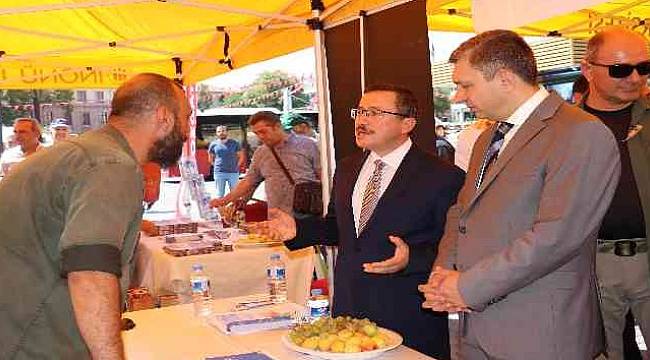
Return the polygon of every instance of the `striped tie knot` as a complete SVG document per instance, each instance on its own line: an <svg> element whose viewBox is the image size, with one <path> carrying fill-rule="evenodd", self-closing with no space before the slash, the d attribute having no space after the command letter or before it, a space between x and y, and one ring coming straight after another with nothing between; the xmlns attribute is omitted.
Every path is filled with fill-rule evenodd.
<svg viewBox="0 0 650 360"><path fill-rule="evenodd" d="M378 202L382 179L383 170L386 165L380 158L374 161L375 168L366 186L363 196L361 209L359 219L359 226L358 233L362 232L366 226Z"/></svg>
<svg viewBox="0 0 650 360"><path fill-rule="evenodd" d="M514 124L506 122L501 121L497 123L497 127L490 144L484 158L476 180L476 188L478 189L482 183L487 172L490 166L496 159L503 144L505 139L505 135L511 130Z"/></svg>

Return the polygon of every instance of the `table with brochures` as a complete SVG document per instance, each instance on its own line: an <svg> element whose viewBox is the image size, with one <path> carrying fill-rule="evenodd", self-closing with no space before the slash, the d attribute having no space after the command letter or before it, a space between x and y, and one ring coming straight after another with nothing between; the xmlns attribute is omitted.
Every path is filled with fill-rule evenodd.
<svg viewBox="0 0 650 360"><path fill-rule="evenodd" d="M136 360L177 360L182 359L203 360L208 358L256 352L264 353L273 359L281 360L298 359L316 359L289 349L282 343L281 337L289 331L285 329L260 331L244 335L227 335L210 325L205 321L194 316L192 304L174 306L131 312L123 314L135 322L135 326L132 330L124 331L123 336L126 358ZM423 360L431 358L402 345L375 358L381 360ZM232 310L242 298L215 299L213 306L214 311L220 313ZM285 305L294 307L299 305L289 303Z"/></svg>
<svg viewBox="0 0 650 360"><path fill-rule="evenodd" d="M164 252L165 241L159 237L148 237L143 234L136 253L136 280L135 285L146 287L155 295L173 292L174 280L189 285L189 278L193 264L202 264L206 273L210 278L213 295L217 298L240 296L267 291L266 272L265 268L272 253L279 253L286 265L288 292L289 300L304 304L307 300L314 267L313 248L308 248L296 251L290 251L283 246L242 248L235 245L234 251L230 252L221 251L212 253L178 257L172 256Z"/></svg>

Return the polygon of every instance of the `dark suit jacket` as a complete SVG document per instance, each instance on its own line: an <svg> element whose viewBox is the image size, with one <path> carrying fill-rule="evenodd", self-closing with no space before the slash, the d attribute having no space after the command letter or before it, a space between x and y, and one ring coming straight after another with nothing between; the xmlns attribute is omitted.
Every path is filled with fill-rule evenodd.
<svg viewBox="0 0 650 360"><path fill-rule="evenodd" d="M440 254L435 263L451 268L455 266L461 273L458 286L465 302L475 311L467 316L466 325L480 346L492 357L501 359L554 360L592 359L602 348L595 274L596 235L617 185L620 168L618 148L612 133L596 118L566 103L557 94L551 94L539 105L522 125L487 172L481 186L476 190L475 183L480 165L496 129L496 124L480 136L474 148L466 181L455 205L449 211L445 234L440 244Z"/></svg>
<svg viewBox="0 0 650 360"><path fill-rule="evenodd" d="M446 314L436 313L421 308L423 299L416 286L426 283L437 252L437 244L443 233L447 209L454 203L464 178L463 170L445 163L424 152L413 145L403 160L390 184L380 199L371 218L363 231L357 239L351 201L356 181L367 154L359 153L345 159L337 166L333 187L333 192L327 215L323 218L298 219L298 231L296 239L286 242L287 247L294 249L316 244L337 245L339 250L335 269L334 286L333 315L349 315L357 317L367 317L384 327L392 329L402 334L406 345L439 359L449 359L448 331ZM368 274L363 271L362 263L381 261L393 256L395 247L388 239L388 235L398 235L407 242L410 248L410 260L408 266L398 273L387 275Z"/></svg>

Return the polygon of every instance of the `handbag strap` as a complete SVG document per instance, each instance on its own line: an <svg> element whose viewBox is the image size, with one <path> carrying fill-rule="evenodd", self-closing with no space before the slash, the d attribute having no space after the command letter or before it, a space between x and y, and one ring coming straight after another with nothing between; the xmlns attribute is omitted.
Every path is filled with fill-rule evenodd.
<svg viewBox="0 0 650 360"><path fill-rule="evenodd" d="M289 181L292 186L295 186L295 182L288 170L282 161L279 157L274 148L274 147L271 146L269 147L277 162L279 164Z"/></svg>

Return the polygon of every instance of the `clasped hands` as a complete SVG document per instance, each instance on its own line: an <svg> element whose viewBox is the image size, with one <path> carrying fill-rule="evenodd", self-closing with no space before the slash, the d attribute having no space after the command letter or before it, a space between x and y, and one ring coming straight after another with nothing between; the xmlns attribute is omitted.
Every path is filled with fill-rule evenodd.
<svg viewBox="0 0 650 360"><path fill-rule="evenodd" d="M368 273L383 274L395 273L403 269L408 265L410 253L408 244L400 238L396 236L389 236L389 240L395 245L395 251L392 257L382 261L367 263L362 264L364 271ZM293 239L296 235L296 223L294 218L290 215L278 209L268 209L269 220L259 226L260 232L265 235L275 240L283 241Z"/></svg>
<svg viewBox="0 0 650 360"><path fill-rule="evenodd" d="M423 293L425 300L422 305L423 308L429 308L435 311L448 312L471 312L471 310L464 301L458 287L458 281L460 276L460 272L446 269L436 266L430 275L427 283L417 287Z"/></svg>

